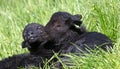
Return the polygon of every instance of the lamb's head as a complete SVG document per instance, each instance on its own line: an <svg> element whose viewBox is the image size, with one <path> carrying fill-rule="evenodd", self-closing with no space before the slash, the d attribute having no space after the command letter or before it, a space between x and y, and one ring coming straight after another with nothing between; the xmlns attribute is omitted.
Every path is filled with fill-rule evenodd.
<svg viewBox="0 0 120 69"><path fill-rule="evenodd" d="M57 38L55 37L60 38L62 37L60 36L62 36L69 30L74 27L76 26L74 25L79 25L79 27L82 23L81 19L82 17L82 16L78 14L76 15L72 15L66 12L57 12L53 14L50 20L46 26L45 27L46 32L53 38Z"/></svg>
<svg viewBox="0 0 120 69"><path fill-rule="evenodd" d="M44 27L41 25L37 23L33 23L26 25L23 31L23 35L22 33L24 41L23 43L25 43L25 45L23 45L23 49L25 46L29 46L30 44L36 46L34 45L39 45L41 43L45 41L45 39L47 36L46 32L44 31Z"/></svg>

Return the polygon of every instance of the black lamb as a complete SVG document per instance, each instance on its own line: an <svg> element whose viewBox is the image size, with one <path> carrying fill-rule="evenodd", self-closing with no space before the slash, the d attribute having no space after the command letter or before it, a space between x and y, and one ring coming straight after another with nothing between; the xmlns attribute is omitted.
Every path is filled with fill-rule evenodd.
<svg viewBox="0 0 120 69"><path fill-rule="evenodd" d="M37 23L32 23L27 25L26 25L24 29L23 34L24 41L22 43L22 48L26 48L27 47L30 52L30 55L29 53L27 54L22 54L14 55L10 57L4 59L0 61L0 69L19 69L19 67L24 67L29 68L29 66L35 66L39 67L37 66L43 67L44 65L43 61L45 61L45 59L48 59L52 57L53 55L52 49L51 51L49 48L45 47L46 46L52 43L49 43L51 42L46 43L48 39L49 40L48 36L49 37L45 31L44 30L43 26Z"/></svg>
<svg viewBox="0 0 120 69"><path fill-rule="evenodd" d="M87 44L89 48L93 49L97 46L101 45L100 47L104 50L106 51L108 46L108 48L112 48L113 47L112 42L106 35L96 32L85 32L87 31L83 29L83 30L80 29L84 27L81 26L82 22L81 20L82 16L78 14L76 15L72 15L66 12L57 12L53 14L50 20L46 26L45 25L45 29L47 33L56 44L56 47L57 45L60 50L62 46L64 50L65 49L68 49L71 45L72 47L71 43L74 43L78 45L78 47L85 47L87 47L83 45L86 44ZM74 25L79 25L80 28L78 28ZM84 46L79 45L81 44L81 40L83 44L82 45ZM80 48L82 49L84 48Z"/></svg>
<svg viewBox="0 0 120 69"><path fill-rule="evenodd" d="M24 29L23 34L24 41L22 43L22 48L23 48L27 47L31 54L32 55L38 55L46 58L50 58L53 54L52 50L47 47L50 47L46 45L49 44L47 45L53 44L49 42L48 44L47 42L50 38L44 30L44 27L41 25L37 23L32 23L27 25L26 25Z"/></svg>
<svg viewBox="0 0 120 69"><path fill-rule="evenodd" d="M64 12L57 12L55 13L54 13L45 27L45 30L47 34L51 37L51 41L54 41L56 47L54 48L54 52L55 50L57 51L61 51L62 54L69 53L77 53L81 51L88 52L88 48L89 50L93 50L97 48L98 47L106 51L107 51L108 48L112 49L113 47L112 41L105 35L101 33L95 32L86 32L86 31L82 25L81 27L82 22L81 20L82 16L78 14L76 15L71 15L70 13ZM75 25L78 25L79 27L78 29ZM55 65L59 67L61 66L59 65ZM77 47L77 48L75 47L76 45ZM62 57L65 58L67 57Z"/></svg>

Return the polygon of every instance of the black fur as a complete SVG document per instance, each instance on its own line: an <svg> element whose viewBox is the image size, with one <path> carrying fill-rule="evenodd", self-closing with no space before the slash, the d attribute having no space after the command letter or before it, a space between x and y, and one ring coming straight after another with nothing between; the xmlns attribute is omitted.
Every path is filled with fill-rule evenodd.
<svg viewBox="0 0 120 69"><path fill-rule="evenodd" d="M65 48L63 47L70 46L70 42L74 42L78 40L79 40L80 35L84 33L85 32L87 31L82 29L84 28L81 26L82 22L81 20L82 16L78 14L76 15L71 15L70 13L64 12L57 12L55 13L54 13L45 27L45 30L50 37L51 37L51 41L54 41L56 48L53 50L57 49L58 52L59 50L58 49L62 50L60 49L64 48L63 49ZM75 25L78 25L79 27L78 29Z"/></svg>
<svg viewBox="0 0 120 69"><path fill-rule="evenodd" d="M81 38L74 43L71 43L72 45L68 47L65 47L68 49L63 50L63 52L68 53L78 53L83 52L81 53L88 52L91 50L93 50L99 48L103 49L104 51L111 50L113 47L112 41L105 35L97 32L87 32L83 34L78 38Z"/></svg>
<svg viewBox="0 0 120 69"><path fill-rule="evenodd" d="M90 50L92 49L93 50L97 48L97 47L101 48L106 51L108 47L109 48L113 48L112 41L105 35L100 33L94 32L86 32L86 30L84 29L85 28L80 25L82 24L81 17L82 19L81 15L72 15L66 12L57 12L53 14L50 20L46 26L45 25L45 29L48 34L51 38L51 40L55 42L55 44L57 47L53 49L55 50L56 48L58 52L60 49L62 54L65 53L63 54L68 53L77 53L81 51L79 50L72 44L76 44L78 48L79 48L83 51L87 51L86 48ZM75 25L78 25L79 27L78 29ZM61 66L59 65L54 65L59 67ZM63 58L65 58L64 56Z"/></svg>
<svg viewBox="0 0 120 69"><path fill-rule="evenodd" d="M0 69L19 69L19 67L26 67L28 69L31 65L35 66L39 67L37 66L43 67L44 65L43 61L45 61L47 59L51 58L51 57L53 54L52 50L48 49L50 48L44 47L46 46L52 43L49 43L51 42L46 43L46 40L49 39L47 34L45 32L43 26L37 23L32 23L27 25L26 25L23 32L23 37L24 41L22 43L22 48L28 48L28 49L30 52L30 54L21 54L12 56L4 59L0 61ZM43 46L44 44L45 42L45 46Z"/></svg>
<svg viewBox="0 0 120 69"><path fill-rule="evenodd" d="M1 61L0 62L0 69L18 69L22 67L26 67L24 68L29 69L30 66L37 66L37 67L41 66L41 65L43 62L41 57L40 56L36 56L28 54L18 54L20 55L16 55L6 58Z"/></svg>
<svg viewBox="0 0 120 69"><path fill-rule="evenodd" d="M40 58L37 59L38 61L40 61L38 62L39 65L39 62L41 63L41 56L42 58L46 58L47 57L49 59L53 55L53 51L57 52L57 53L60 52L60 53L77 53L79 51L73 44L76 44L78 48L80 48L82 51L86 51L86 48L88 48L88 47L92 49L95 49L96 48L96 46L99 46L100 45L100 48L101 48L106 51L107 50L107 47L111 47L112 49L113 45L112 45L112 41L108 37L103 34L100 33L97 33L97 32L86 32L86 31L83 26L80 25L82 24L81 18L83 17L81 15L72 15L72 14L66 12L57 12L53 14L49 22L47 23L47 25L44 27L39 24L35 23L30 24L25 27L24 31L23 31L23 38L24 38L24 41L22 42L22 46L24 48L27 47L28 49L32 55L29 56L39 56ZM27 60L23 60L26 57L24 56L24 58L22 58L22 60L21 60L21 55L17 57L17 58L15 57L17 60L19 62L21 60L22 62L21 64L18 64L16 63L17 65L12 67L20 66L19 65L22 66L21 64L23 64L23 66L26 65L24 62L26 62ZM13 60L13 61L9 61L7 59L5 59L5 62L1 61L0 65L4 65L4 63L7 64L6 62L14 63L15 61L12 58L14 58L14 57L10 58L10 60ZM34 62L30 60L29 60L29 57L27 57L28 61L30 61L30 64L31 64L31 62ZM79 28L76 27L75 25L78 25L79 26ZM59 67L60 65L55 65ZM37 65L33 63L33 65ZM17 58L20 58L20 60L18 59ZM37 63L36 60L35 63ZM65 57L63 57L64 59Z"/></svg>
<svg viewBox="0 0 120 69"><path fill-rule="evenodd" d="M80 25L82 24L81 17L82 19L81 15L72 15L66 12L57 12L53 14L50 20L46 26L45 25L45 29L48 34L56 43L56 44L60 50L62 46L63 48L64 49L69 48L71 45L71 43L74 43L78 45L78 47L83 47L83 48L87 47L83 45L86 44L87 44L89 48L90 47L92 49L96 48L95 47L96 44L96 46L98 45L102 45L101 48L104 50L106 50L106 46L109 47L113 48L111 47L113 47L112 42L106 35L100 33L94 32L86 32L85 30L81 31L81 29L76 27L75 25L79 25L81 27ZM79 41L85 41L82 44L83 46L80 45L81 42ZM108 43L109 44L107 44L104 43ZM105 45L104 45L102 44L106 44Z"/></svg>
<svg viewBox="0 0 120 69"><path fill-rule="evenodd" d="M50 58L53 54L52 50L48 48L47 49L47 45L52 44L51 42L47 43L47 42L49 39L50 38L44 30L44 27L41 25L37 23L33 23L26 25L26 27L24 28L23 35L24 41L22 42L22 46L23 48L27 47L31 54L34 55L38 55L43 57Z"/></svg>

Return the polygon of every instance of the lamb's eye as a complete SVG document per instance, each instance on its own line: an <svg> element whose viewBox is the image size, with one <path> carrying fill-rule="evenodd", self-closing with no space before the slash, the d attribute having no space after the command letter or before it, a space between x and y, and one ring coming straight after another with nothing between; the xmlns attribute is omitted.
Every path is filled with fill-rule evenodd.
<svg viewBox="0 0 120 69"><path fill-rule="evenodd" d="M57 25L57 27L61 27L61 25Z"/></svg>
<svg viewBox="0 0 120 69"><path fill-rule="evenodd" d="M37 27L37 29L41 29L41 27Z"/></svg>

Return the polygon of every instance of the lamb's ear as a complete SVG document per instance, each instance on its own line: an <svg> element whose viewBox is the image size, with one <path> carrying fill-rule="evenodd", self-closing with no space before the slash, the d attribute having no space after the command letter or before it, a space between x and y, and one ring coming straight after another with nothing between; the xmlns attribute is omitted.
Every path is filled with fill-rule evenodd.
<svg viewBox="0 0 120 69"><path fill-rule="evenodd" d="M27 48L25 47L30 48L32 47L27 43L29 42L23 41L21 45L22 45L22 48Z"/></svg>
<svg viewBox="0 0 120 69"><path fill-rule="evenodd" d="M23 49L24 48L28 46L25 45L25 41L23 41L21 45Z"/></svg>
<svg viewBox="0 0 120 69"><path fill-rule="evenodd" d="M79 27L82 23L81 18L82 20L82 15L76 14L77 15L73 15L71 18L74 24L78 25Z"/></svg>

